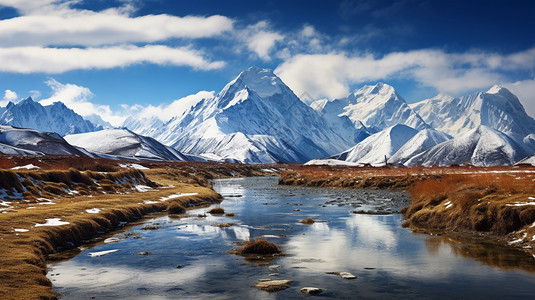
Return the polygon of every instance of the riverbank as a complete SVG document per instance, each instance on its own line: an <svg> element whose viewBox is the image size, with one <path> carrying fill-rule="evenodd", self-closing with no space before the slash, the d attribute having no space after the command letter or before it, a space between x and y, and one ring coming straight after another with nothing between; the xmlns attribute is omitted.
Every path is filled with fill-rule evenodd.
<svg viewBox="0 0 535 300"><path fill-rule="evenodd" d="M236 176L266 176L275 173L275 169L263 169L259 166L245 166L226 164L175 164L153 163L146 166L136 165L126 165L134 168L113 172L80 171L72 169L68 170L1 170L3 198L10 201L2 201L2 213L0 213L0 250L2 257L0 264L0 292L4 299L55 299L57 296L46 276L46 261L49 254L76 247L93 238L120 227L127 222L136 220L149 213L167 210L171 204L178 204L187 208L209 203L218 203L222 198L210 186L209 179ZM158 167L153 170L146 167Z"/></svg>
<svg viewBox="0 0 535 300"><path fill-rule="evenodd" d="M535 179L535 167L503 167L481 168L472 167L430 168L367 168L320 166L302 166L296 169L283 172L279 180L279 184L294 185L351 188L392 189L407 189L412 195L412 204L402 210L405 219L404 226L416 231L438 234L445 234L489 240L517 248L535 255L535 187L532 183Z"/></svg>

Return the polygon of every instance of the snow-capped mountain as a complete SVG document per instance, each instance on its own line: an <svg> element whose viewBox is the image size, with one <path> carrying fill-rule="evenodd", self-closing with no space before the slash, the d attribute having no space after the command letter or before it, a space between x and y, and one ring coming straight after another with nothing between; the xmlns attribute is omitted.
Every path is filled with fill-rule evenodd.
<svg viewBox="0 0 535 300"><path fill-rule="evenodd" d="M515 165L530 165L535 166L535 154L533 154L517 162Z"/></svg>
<svg viewBox="0 0 535 300"><path fill-rule="evenodd" d="M520 143L527 135L535 133L535 120L528 116L518 98L505 88L495 85L486 92L480 92L459 98L455 98L442 95L410 105L424 120L434 128L454 136L470 131L482 125L495 129L512 137Z"/></svg>
<svg viewBox="0 0 535 300"><path fill-rule="evenodd" d="M401 124L399 124L389 127L382 131L374 134L365 139L348 150L332 158L362 164L370 164L375 166L384 165L386 160L390 159L396 152L418 133L418 131L408 126Z"/></svg>
<svg viewBox="0 0 535 300"><path fill-rule="evenodd" d="M109 129L93 132L69 135L65 136L65 140L71 144L85 149L98 155L103 153L106 157L129 158L144 160L159 160L184 161L188 159L179 152L158 142L152 138L138 135L126 129Z"/></svg>
<svg viewBox="0 0 535 300"><path fill-rule="evenodd" d="M356 91L345 98L330 101L324 100L318 100L310 106L322 114L331 118L335 116L341 117L346 116L355 124L355 128L362 128L363 125L368 131L373 133L380 131L397 124L403 124L419 130L429 128L428 124L416 113L412 110L403 98L395 90L392 86L383 83L379 83L373 86L367 85Z"/></svg>
<svg viewBox="0 0 535 300"><path fill-rule="evenodd" d="M150 133L156 139L185 153L212 159L250 163L297 162L303 162L315 158L325 157L346 149L353 144L353 136L347 137L335 132L319 114L301 101L271 70L255 68L250 68L226 85L222 91L212 98L202 100L183 114L172 119L162 127ZM143 128L136 127L135 132L150 132Z"/></svg>
<svg viewBox="0 0 535 300"><path fill-rule="evenodd" d="M109 129L114 128L114 126L108 122L102 119L103 118L99 115L94 113L94 114L89 115L82 117L86 120L89 121L96 126L97 130L105 129Z"/></svg>
<svg viewBox="0 0 535 300"><path fill-rule="evenodd" d="M419 154L408 160L405 164L407 166L415 166L419 165L428 166L447 166L455 164L464 164L468 163L477 166L511 165L530 154L525 151L524 148L513 139L507 135L484 125L481 125L476 128L465 133L455 138L437 145Z"/></svg>
<svg viewBox="0 0 535 300"><path fill-rule="evenodd" d="M6 125L0 125L0 153L7 154L36 155L70 155L85 156L86 154L64 140L58 133L46 132L30 129L18 128Z"/></svg>
<svg viewBox="0 0 535 300"><path fill-rule="evenodd" d="M61 102L56 102L51 105L43 106L29 97L17 103L9 102L6 107L0 108L0 124L13 126L23 128L30 128L41 131L50 132L55 132L63 136L69 134L90 132L102 129L102 126L98 126L89 121L84 119L72 110L68 108Z"/></svg>
<svg viewBox="0 0 535 300"><path fill-rule="evenodd" d="M452 137L442 132L437 131L433 129L425 129L420 131L415 135L398 150L387 162L396 165L402 165L408 160L416 155L421 153L430 148L434 146L444 142L452 138Z"/></svg>

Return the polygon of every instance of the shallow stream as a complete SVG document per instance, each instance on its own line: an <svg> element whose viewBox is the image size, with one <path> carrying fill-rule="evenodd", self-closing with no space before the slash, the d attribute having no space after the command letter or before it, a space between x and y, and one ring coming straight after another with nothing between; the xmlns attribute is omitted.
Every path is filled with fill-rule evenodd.
<svg viewBox="0 0 535 300"><path fill-rule="evenodd" d="M202 215L212 207L189 210L186 217L176 218L160 215L136 223L121 231L107 237L106 243L98 243L69 260L50 264L48 276L63 299L184 299L287 299L312 297L299 292L302 287L318 287L325 290L317 298L347 299L352 298L431 298L440 299L463 298L532 298L535 294L535 258L520 252L490 244L462 241L446 237L414 233L402 227L401 214L375 214L379 212L395 212L408 203L408 195L403 192L277 186L277 178L243 178L216 180L213 187L226 198L220 205L227 213L234 213L235 217ZM241 241L264 238L279 245L286 255L263 263L249 262L242 257L224 252L238 247ZM275 293L270 293L251 287L261 278L294 280L289 288ZM359 277L351 281L326 272L349 272ZM299 221L308 217L317 221L311 225L303 225ZM109 250L121 250L101 256L93 254ZM233 223L231 227L219 227L224 223ZM374 214L355 213L371 210Z"/></svg>

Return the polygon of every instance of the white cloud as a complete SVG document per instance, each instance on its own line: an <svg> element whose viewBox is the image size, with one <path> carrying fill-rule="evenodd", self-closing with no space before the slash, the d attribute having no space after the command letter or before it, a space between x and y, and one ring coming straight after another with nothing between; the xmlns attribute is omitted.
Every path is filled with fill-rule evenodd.
<svg viewBox="0 0 535 300"><path fill-rule="evenodd" d="M517 96L524 106L528 114L533 117L535 116L535 79L529 79L503 85L508 89Z"/></svg>
<svg viewBox="0 0 535 300"><path fill-rule="evenodd" d="M13 101L18 99L18 97L17 93L11 90L7 89L6 89L4 93L4 100Z"/></svg>
<svg viewBox="0 0 535 300"><path fill-rule="evenodd" d="M0 21L0 37L3 46L39 46L62 45L94 46L130 43L150 43L167 40L171 38L199 38L216 36L232 28L232 20L222 16L198 17L189 16L184 18L166 15L150 15L133 18L121 15L86 12L70 16L25 16Z"/></svg>
<svg viewBox="0 0 535 300"><path fill-rule="evenodd" d="M349 92L350 85L363 82L385 80L395 78L409 78L427 86L435 88L438 92L456 95L475 89L487 88L493 84L504 81L503 71L520 70L529 70L535 63L535 48L529 50L505 56L491 53L448 53L438 50L432 50L428 49L403 52L394 52L378 58L370 54L355 55L351 56L345 53L313 54L305 54L293 56L277 67L275 71L298 95L306 92L316 98L324 97L335 98L345 97Z"/></svg>
<svg viewBox="0 0 535 300"><path fill-rule="evenodd" d="M249 50L255 53L259 57L264 60L269 60L271 59L270 55L277 42L284 40L284 36L279 33L269 30L269 24L265 21L261 21L254 25L249 25L242 33L242 38L245 42Z"/></svg>
<svg viewBox="0 0 535 300"><path fill-rule="evenodd" d="M11 101L15 101L19 98L18 97L17 93L11 90L7 89L4 91L4 95L3 99L0 100L0 107L4 107L5 106Z"/></svg>
<svg viewBox="0 0 535 300"><path fill-rule="evenodd" d="M202 91L176 100L169 104L163 104L156 106L150 105L143 107L137 104L130 107L124 107L136 116L142 119L150 119L155 117L165 122L176 116L180 116L188 111L192 107L202 100L212 98L215 96L215 92L211 91Z"/></svg>
<svg viewBox="0 0 535 300"><path fill-rule="evenodd" d="M188 66L198 69L206 70L217 69L224 66L224 62L220 61L211 62L206 60L199 51L184 47L180 48L174 48L158 45L147 45L142 47L134 46L119 46L99 48L87 48L83 49L75 48L66 49L62 48L23 47L5 48L0 48L0 67L0 71L18 73L33 73L37 72L54 73L60 73L77 69L106 69L142 63L151 63L161 65Z"/></svg>
<svg viewBox="0 0 535 300"><path fill-rule="evenodd" d="M119 7L96 12L88 10L73 9L69 6L76 1L67 1L57 4L57 1L22 1L0 0L0 4L17 8L23 15L15 18L0 20L0 38L4 47L25 46L40 46L63 45L93 46L143 42L148 43L167 40L173 38L201 38L217 36L233 28L233 20L223 16L217 15L205 17L197 16L190 16L180 17L162 14L131 17L134 8L129 4Z"/></svg>
<svg viewBox="0 0 535 300"><path fill-rule="evenodd" d="M135 9L131 1L123 1L121 6L99 11L95 11L73 8L81 0L0 0L0 6L14 7L22 16L0 20L0 38L2 42L0 48L0 72L29 73L39 72L50 73L59 73L79 69L105 69L128 66L133 64L146 63L162 65L186 66L201 70L211 70L223 67L224 62L207 59L202 51L196 50L190 46L174 47L152 44L173 39L194 39L220 36L233 29L233 19L218 15L208 16L188 16L180 17L163 14L155 15L132 16Z"/></svg>
<svg viewBox="0 0 535 300"><path fill-rule="evenodd" d="M39 101L40 104L45 105L49 105L59 101L63 102L67 106L82 116L87 116L95 114L99 115L104 120L111 123L112 125L117 126L121 124L126 117L112 112L110 106L106 105L95 104L89 101L94 95L89 88L69 83L65 84L61 83L54 79L50 79L45 82L51 89L53 93L51 97Z"/></svg>

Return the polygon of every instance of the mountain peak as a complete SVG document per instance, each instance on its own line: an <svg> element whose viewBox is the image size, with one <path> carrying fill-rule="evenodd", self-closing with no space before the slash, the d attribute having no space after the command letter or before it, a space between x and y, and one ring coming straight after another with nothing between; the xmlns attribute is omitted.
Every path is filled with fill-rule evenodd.
<svg viewBox="0 0 535 300"><path fill-rule="evenodd" d="M363 88L368 94L377 94L386 95L395 93L395 88L390 85L380 82L374 85L368 85Z"/></svg>
<svg viewBox="0 0 535 300"><path fill-rule="evenodd" d="M24 99L17 103L17 104L22 105L20 104L32 103L30 104L37 103L31 98L33 97L28 97Z"/></svg>
<svg viewBox="0 0 535 300"><path fill-rule="evenodd" d="M506 90L506 91L508 90L503 87L497 84L494 85L485 93L490 94L498 94L502 92L502 90Z"/></svg>
<svg viewBox="0 0 535 300"><path fill-rule="evenodd" d="M237 78L228 84L223 90L224 91L230 90L232 86L238 89L242 89L246 86L257 93L260 97L268 97L272 96L276 94L283 94L285 89L289 88L283 83L279 77L274 74L272 70L268 69L264 69L256 67L250 67L250 68L240 73Z"/></svg>

